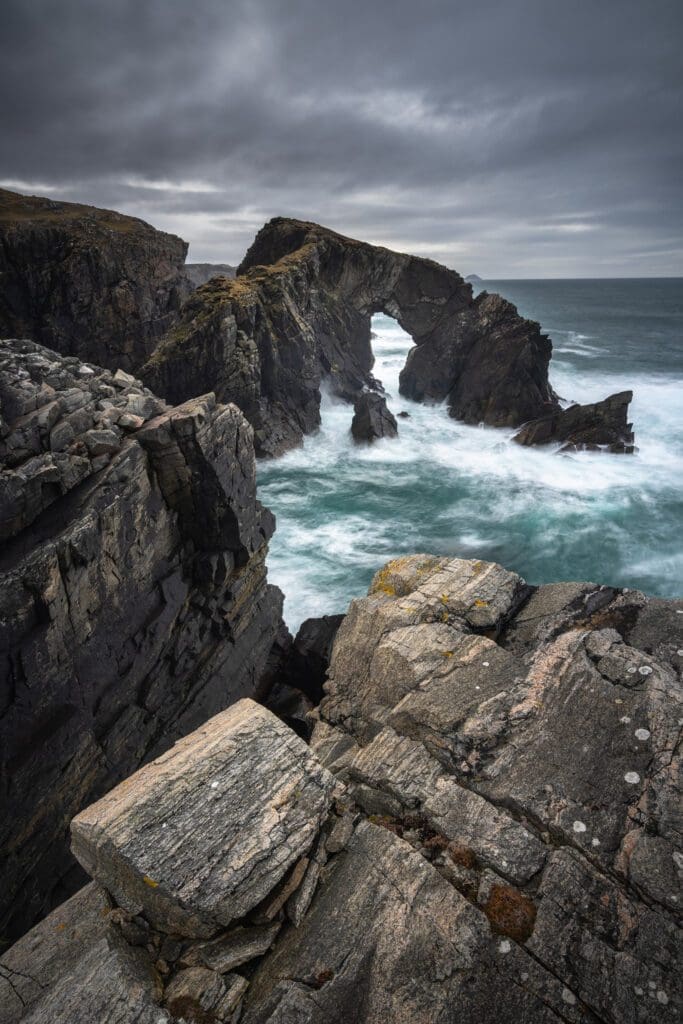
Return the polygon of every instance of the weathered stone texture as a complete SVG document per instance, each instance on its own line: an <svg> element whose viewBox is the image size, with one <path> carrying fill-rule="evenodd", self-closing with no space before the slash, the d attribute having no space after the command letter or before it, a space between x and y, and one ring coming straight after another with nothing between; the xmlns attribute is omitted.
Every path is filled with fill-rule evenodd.
<svg viewBox="0 0 683 1024"><path fill-rule="evenodd" d="M0 336L24 336L67 355L73 355L113 369L139 367L177 317L178 309L193 287L183 274L187 244L176 236L156 230L141 220L93 207L16 194L0 188Z"/></svg>
<svg viewBox="0 0 683 1024"><path fill-rule="evenodd" d="M0 505L5 542L0 560L0 847L4 882L0 905L3 935L16 936L56 902L73 892L83 876L68 853L68 822L81 808L192 729L240 697L255 693L280 626L281 594L266 584L265 555L274 519L256 500L252 431L237 408L217 405L211 393L172 410L124 372L112 373L27 342L1 342L0 347Z"/></svg>
<svg viewBox="0 0 683 1024"><path fill-rule="evenodd" d="M562 443L561 452L584 450L607 450L613 453L634 453L634 436L632 426L628 421L628 407L634 395L630 390L612 395L600 402L587 405L572 405L525 424L512 439L519 444L526 446Z"/></svg>
<svg viewBox="0 0 683 1024"><path fill-rule="evenodd" d="M370 317L380 310L396 318L416 342L401 377L401 393L420 401L448 399L450 414L465 421L512 427L558 407L547 377L552 345L537 325L520 317L514 306L497 296L472 297L472 289L457 273L439 264L350 239L312 223L276 218L261 229L232 281L216 278L197 290L184 306L180 319L140 372L152 388L172 401L181 401L212 388L220 399L237 403L254 427L258 455L275 455L293 446L319 425L320 383L325 379L336 395L353 402L368 385L373 389Z"/></svg>
<svg viewBox="0 0 683 1024"><path fill-rule="evenodd" d="M208 937L246 915L273 891L290 867L308 850L329 808L334 781L305 744L270 712L244 699L177 743L172 749L77 816L72 824L72 849L81 863L130 913L142 912L157 930L194 937Z"/></svg>

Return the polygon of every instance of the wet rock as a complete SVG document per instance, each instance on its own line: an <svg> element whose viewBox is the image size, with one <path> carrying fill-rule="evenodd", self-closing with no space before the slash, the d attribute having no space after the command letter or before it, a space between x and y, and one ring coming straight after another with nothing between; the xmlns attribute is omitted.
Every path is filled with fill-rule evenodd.
<svg viewBox="0 0 683 1024"><path fill-rule="evenodd" d="M351 432L355 442L371 442L384 437L394 437L398 436L396 419L387 407L385 397L379 393L367 391L360 395L354 403L354 414L351 426Z"/></svg>
<svg viewBox="0 0 683 1024"><path fill-rule="evenodd" d="M177 409L168 408L125 372L115 374L25 341L1 341L0 350L0 535L5 539L0 565L0 773L6 781L0 792L0 850L4 883L0 898L0 929L7 938L16 937L86 881L69 852L67 832L71 817L150 758L238 698L258 692L280 624L281 594L266 584L265 555L275 521L257 500L251 429L237 409L218 405L210 394ZM125 433L105 418L127 409L130 396L150 399L154 418ZM97 455L89 451L87 439L102 439L106 450ZM63 426L65 431L55 451L55 437Z"/></svg>
<svg viewBox="0 0 683 1024"><path fill-rule="evenodd" d="M628 421L628 407L633 397L632 391L625 391L608 397L600 402L587 405L573 405L561 410L554 410L552 414L527 422L513 438L516 443L526 446L562 443L561 452L585 450L604 450L614 453L634 453L634 437L632 426Z"/></svg>
<svg viewBox="0 0 683 1024"><path fill-rule="evenodd" d="M67 355L75 355L115 370L119 367L129 369L142 363L176 318L179 307L191 290L183 266L188 244L177 237L157 230L140 220L107 210L18 194L2 189L0 193L0 276L4 284L0 296L0 336L26 337ZM81 371L87 377L88 366Z"/></svg>
<svg viewBox="0 0 683 1024"><path fill-rule="evenodd" d="M176 403L213 389L220 400L236 402L254 427L257 453L269 457L301 443L303 436L318 428L320 420L320 383L325 380L337 396L354 402L373 382L370 318L378 309L395 318L416 342L401 376L401 394L423 401L448 399L451 414L468 422L516 426L555 407L557 401L547 380L551 346L537 324L522 319L511 304L497 296L472 297L472 289L456 272L430 261L349 239L316 224L276 217L261 229L232 281L216 277L197 290L185 305L180 319L141 371L153 390Z"/></svg>
<svg viewBox="0 0 683 1024"><path fill-rule="evenodd" d="M74 854L92 876L102 883L126 910L143 913L157 930L192 937L209 937L256 907L276 886L288 870L311 845L330 804L334 780L303 743L270 712L245 699L207 723L74 819L71 828ZM183 857L178 857L178 841L183 840Z"/></svg>

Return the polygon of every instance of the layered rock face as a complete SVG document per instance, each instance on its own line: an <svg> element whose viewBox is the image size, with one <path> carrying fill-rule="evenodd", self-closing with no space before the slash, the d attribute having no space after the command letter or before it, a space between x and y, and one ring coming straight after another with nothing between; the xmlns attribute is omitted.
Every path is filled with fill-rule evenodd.
<svg viewBox="0 0 683 1024"><path fill-rule="evenodd" d="M0 1022L113 1020L331 1024L395 1021L494 1024L582 1021L637 1024L679 1020L681 951L680 741L683 601L664 601L584 582L532 588L496 564L415 555L392 563L377 575L367 597L353 602L336 636L325 697L317 710L310 748L263 708L241 700L74 820L74 850L96 880L0 959Z"/></svg>
<svg viewBox="0 0 683 1024"><path fill-rule="evenodd" d="M0 854L3 863L2 934L15 936L75 887L81 877L68 851L66 831L73 814L150 758L241 696L256 693L281 621L281 593L266 584L265 555L274 520L255 498L255 465L251 429L237 408L217 404L212 393L171 409L125 372L112 373L29 342L0 342L0 534L4 540L0 564Z"/></svg>
<svg viewBox="0 0 683 1024"><path fill-rule="evenodd" d="M574 405L545 417L529 422L513 437L514 441L524 446L549 444L555 442L562 443L561 451L596 450L605 449L613 453L634 453L634 443L633 424L628 422L628 407L634 395L630 390L612 395L600 402L587 405Z"/></svg>
<svg viewBox="0 0 683 1024"><path fill-rule="evenodd" d="M552 345L537 325L520 317L513 306L497 296L482 295L473 301L471 287L455 272L436 263L350 239L311 223L276 217L261 230L237 272L236 281L215 279L197 291L184 307L182 318L141 372L154 391L176 402L214 387L219 398L236 402L254 426L258 453L275 455L294 445L319 424L320 384L325 379L336 394L353 401L367 384L372 385L371 316L380 310L394 317L417 343L401 376L401 393L419 400L448 400L451 415L467 421L516 426L557 406L547 375Z"/></svg>
<svg viewBox="0 0 683 1024"><path fill-rule="evenodd" d="M193 288L182 270L188 245L178 237L157 230L138 219L105 210L0 190L0 337L28 337L67 355L76 355L112 369L133 370L145 360L175 320L179 307Z"/></svg>

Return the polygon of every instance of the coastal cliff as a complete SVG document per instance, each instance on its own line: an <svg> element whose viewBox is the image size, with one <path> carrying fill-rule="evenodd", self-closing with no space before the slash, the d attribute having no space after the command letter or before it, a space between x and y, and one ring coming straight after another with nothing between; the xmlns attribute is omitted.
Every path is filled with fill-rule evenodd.
<svg viewBox="0 0 683 1024"><path fill-rule="evenodd" d="M161 337L169 330L192 286L183 271L187 244L176 236L159 231L139 219L88 206L23 195L0 189L0 337L30 338L65 355L74 355L111 369L134 370L149 356Z"/></svg>
<svg viewBox="0 0 683 1024"><path fill-rule="evenodd" d="M4 866L0 913L3 936L17 936L82 882L67 847L68 820L82 807L238 697L257 694L273 644L281 629L282 594L266 582L265 554L275 521L256 499L252 431L237 408L218 404L211 392L172 409L127 373L109 371L27 341L2 341L0 347L0 619L0 854Z"/></svg>
<svg viewBox="0 0 683 1024"><path fill-rule="evenodd" d="M354 401L365 387L375 388L370 331L371 316L380 311L394 317L416 342L401 377L401 393L418 401L446 401L451 415L470 423L484 422L496 426L518 426L559 406L547 378L552 345L536 323L521 318L512 304L498 296L472 297L472 289L456 272L434 262L350 239L312 223L276 217L261 229L232 280L217 278L197 290L184 306L179 320L140 372L153 390L176 403L212 387L220 399L237 403L253 425L258 455L277 455L295 445L320 424L320 388L323 383L346 401Z"/></svg>
<svg viewBox="0 0 683 1024"><path fill-rule="evenodd" d="M336 635L323 701L314 713L310 747L265 709L246 699L223 712L76 817L72 824L73 851L94 880L0 958L1 1022L57 1020L271 1024L463 1021L487 1024L594 1022L645 1024L678 1020L683 857L678 819L683 602L649 599L640 593L582 582L535 587L494 563L416 555L393 561L377 574L367 596L353 601Z"/></svg>

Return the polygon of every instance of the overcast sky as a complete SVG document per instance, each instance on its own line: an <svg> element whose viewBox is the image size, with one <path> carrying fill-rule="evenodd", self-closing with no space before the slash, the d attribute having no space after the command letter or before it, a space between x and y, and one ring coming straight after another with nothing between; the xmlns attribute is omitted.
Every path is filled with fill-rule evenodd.
<svg viewBox="0 0 683 1024"><path fill-rule="evenodd" d="M683 275L683 165L682 94L683 0L409 0L134 0L3 0L0 33L0 181L4 187L120 209L187 239L192 261L238 262L259 226L274 214L306 217L363 239L431 257L481 277Z"/></svg>

